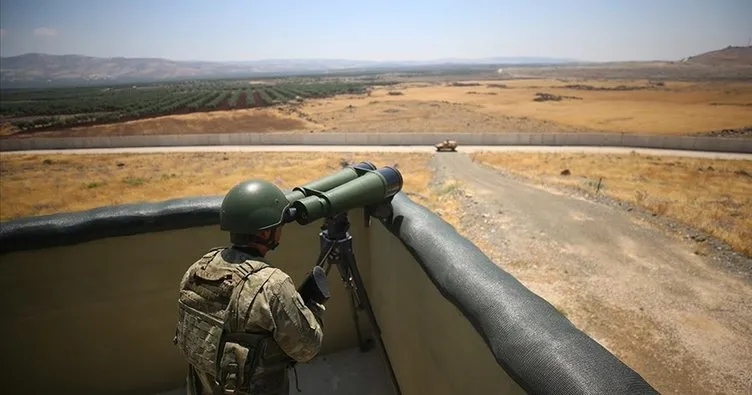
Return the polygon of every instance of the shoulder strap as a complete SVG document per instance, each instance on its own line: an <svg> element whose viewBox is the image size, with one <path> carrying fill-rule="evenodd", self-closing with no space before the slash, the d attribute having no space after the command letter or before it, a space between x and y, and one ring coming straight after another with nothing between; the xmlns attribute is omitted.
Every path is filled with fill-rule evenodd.
<svg viewBox="0 0 752 395"><path fill-rule="evenodd" d="M236 268L243 276L243 280L247 279L247 277L256 272L260 270L269 266L267 263L262 260L257 258L253 258L252 260L247 260L239 264L237 264Z"/></svg>
<svg viewBox="0 0 752 395"><path fill-rule="evenodd" d="M228 333L237 332L243 332L240 328L240 315L246 311L246 310L255 299L258 293L270 278L273 272L266 278L253 297L246 304L244 301L243 306L238 306L238 301L241 293L245 287L248 277L270 266L265 262L255 258L254 259L245 261L236 265L236 270L242 274L242 277L233 290L232 294L225 313L225 329ZM232 319L234 325L229 325Z"/></svg>

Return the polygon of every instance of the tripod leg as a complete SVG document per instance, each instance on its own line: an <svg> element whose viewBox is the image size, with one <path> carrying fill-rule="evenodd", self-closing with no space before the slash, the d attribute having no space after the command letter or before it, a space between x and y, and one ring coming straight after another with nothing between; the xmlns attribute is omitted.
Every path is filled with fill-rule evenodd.
<svg viewBox="0 0 752 395"><path fill-rule="evenodd" d="M353 319L354 323L359 346L361 351L366 351L371 347L364 338L360 327L359 318L358 308L354 291L351 285L346 286L349 296L349 300Z"/></svg>
<svg viewBox="0 0 752 395"><path fill-rule="evenodd" d="M390 373L394 390L397 394L401 393L388 355L381 337L381 332L377 322L358 268L352 246L352 238L348 231L349 225L346 212L335 217L327 217L326 241L336 243L333 253L327 256L330 265L327 269L327 274L332 265L336 265L349 296L357 336L361 351L366 351L378 343L378 349ZM371 329L373 338L364 341L359 322L359 313L360 309L366 313ZM326 244L322 243L320 248L325 249ZM326 238L322 237L322 242Z"/></svg>
<svg viewBox="0 0 752 395"><path fill-rule="evenodd" d="M320 242L320 253L316 263L317 266L322 266L337 244L333 242L326 238L326 236L323 232L319 234Z"/></svg>
<svg viewBox="0 0 752 395"><path fill-rule="evenodd" d="M366 351L372 348L378 344L378 349L390 373L394 390L397 394L401 393L384 344L381 338L381 332L377 322L361 276L358 268L352 245L352 239L348 237L346 240L338 242L341 255L340 267L345 266L349 281L345 283L351 295L351 300L355 317L355 322L359 337L359 343L362 351ZM361 341L360 329L357 317L358 310L364 311L368 319L371 329L372 338L365 341Z"/></svg>

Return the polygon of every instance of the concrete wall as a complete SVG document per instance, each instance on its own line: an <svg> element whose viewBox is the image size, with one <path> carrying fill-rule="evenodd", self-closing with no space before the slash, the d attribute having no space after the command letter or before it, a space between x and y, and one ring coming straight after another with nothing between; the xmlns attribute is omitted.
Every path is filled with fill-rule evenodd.
<svg viewBox="0 0 752 395"><path fill-rule="evenodd" d="M581 146L603 146L674 149L726 152L752 153L752 139L684 136L668 136L629 134L587 133L345 133L243 133L131 136L91 137L0 139L0 151L89 148L228 145L432 145L444 139L456 139L460 145L526 145Z"/></svg>
<svg viewBox="0 0 752 395"><path fill-rule="evenodd" d="M1 256L0 296L3 312L0 354L5 362L2 371L3 387L11 393L154 393L179 387L184 380L185 364L172 343L175 328L177 287L184 271L207 250L227 243L227 237L216 225L95 240L79 244L7 253ZM297 285L314 264L318 255L318 223L304 227L289 223L284 230L282 247L268 255L272 263L287 272ZM354 326L343 285L333 270L330 279L332 298L327 305L326 328L323 353L354 347L357 343ZM353 217L354 250L368 287L369 260L362 221Z"/></svg>

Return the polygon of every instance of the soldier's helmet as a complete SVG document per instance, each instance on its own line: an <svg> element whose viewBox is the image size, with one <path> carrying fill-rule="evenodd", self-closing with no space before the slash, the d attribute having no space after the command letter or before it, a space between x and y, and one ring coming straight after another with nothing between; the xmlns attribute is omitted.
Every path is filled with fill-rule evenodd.
<svg viewBox="0 0 752 395"><path fill-rule="evenodd" d="M285 212L290 205L283 191L275 185L264 180L250 179L237 184L230 189L222 201L220 215L220 229L230 232L232 240L242 240L259 231L275 227L283 222Z"/></svg>

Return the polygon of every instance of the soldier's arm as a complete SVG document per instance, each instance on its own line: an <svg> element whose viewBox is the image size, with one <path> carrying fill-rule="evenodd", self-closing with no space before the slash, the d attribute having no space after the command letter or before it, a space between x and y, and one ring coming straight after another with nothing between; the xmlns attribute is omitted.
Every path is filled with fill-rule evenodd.
<svg viewBox="0 0 752 395"><path fill-rule="evenodd" d="M290 277L285 276L284 280L275 285L273 295L268 302L274 322L273 337L282 350L292 358L299 362L306 362L314 358L320 350L323 338L323 333L320 321L304 303Z"/></svg>

